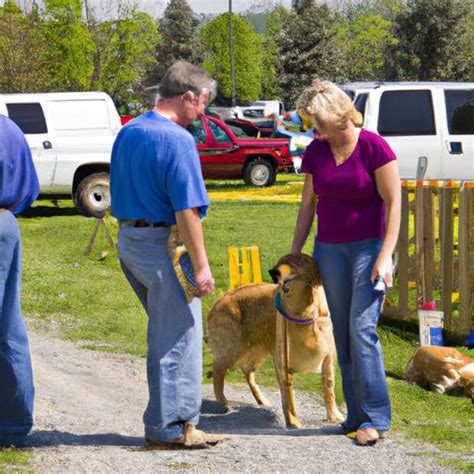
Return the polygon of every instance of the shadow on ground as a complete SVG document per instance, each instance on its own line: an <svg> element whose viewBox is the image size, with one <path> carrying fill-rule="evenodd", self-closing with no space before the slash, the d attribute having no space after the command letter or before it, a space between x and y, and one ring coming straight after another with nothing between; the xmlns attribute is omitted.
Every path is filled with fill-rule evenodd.
<svg viewBox="0 0 474 474"><path fill-rule="evenodd" d="M54 430L39 430L32 433L28 438L24 446L28 448L33 448L64 445L71 446L125 446L130 447L143 446L145 440L140 437L126 436L115 433L76 434Z"/></svg>
<svg viewBox="0 0 474 474"><path fill-rule="evenodd" d="M67 206L61 207L58 203L53 200L53 206L41 205L36 205L25 210L19 216L23 218L46 217L71 216L78 216L80 215L75 207Z"/></svg>
<svg viewBox="0 0 474 474"><path fill-rule="evenodd" d="M283 420L280 415L271 409L243 403L235 404L233 409L229 412L224 412L222 406L215 401L203 400L199 428L210 433L245 435L270 435L302 436L329 436L341 434L341 427L333 425L326 425L309 429L287 429ZM116 433L103 433L77 434L56 430L33 431L22 447L27 448L35 448L65 445L66 446L107 446L144 447L144 437L127 436Z"/></svg>
<svg viewBox="0 0 474 474"><path fill-rule="evenodd" d="M214 433L248 435L280 435L295 436L327 436L341 434L342 431L339 425L326 425L315 428L307 429L287 429L284 421L281 415L270 408L266 408L239 402L233 405L233 409L229 412L224 412L222 405L215 401L209 400L203 400L199 428L210 433Z"/></svg>

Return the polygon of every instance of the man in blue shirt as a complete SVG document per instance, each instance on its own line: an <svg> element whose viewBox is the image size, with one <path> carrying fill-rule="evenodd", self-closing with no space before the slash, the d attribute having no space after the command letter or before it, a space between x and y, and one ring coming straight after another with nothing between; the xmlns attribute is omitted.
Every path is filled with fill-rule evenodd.
<svg viewBox="0 0 474 474"><path fill-rule="evenodd" d="M185 128L201 114L215 91L215 81L202 69L186 62L180 61L171 66L159 84L159 96L155 108L125 125L118 135L113 148L111 163L111 189L112 213L121 223L118 242L118 254L124 274L143 305L149 318L147 368L149 391L149 402L144 414L145 436L149 444L188 448L206 448L215 443L210 436L196 429L201 405L202 357L202 318L200 297L210 294L214 289L214 282L205 249L201 220L207 212L209 201L204 184L195 141ZM178 280L167 249L170 226L176 224L191 258L197 286L194 299L188 304L184 291Z"/></svg>
<svg viewBox="0 0 474 474"><path fill-rule="evenodd" d="M22 445L33 424L34 385L28 338L25 325L22 317L21 302L22 243L19 225L14 216L29 207L37 197L39 192L39 184L30 149L23 133L15 123L5 116L0 115L0 446Z"/></svg>

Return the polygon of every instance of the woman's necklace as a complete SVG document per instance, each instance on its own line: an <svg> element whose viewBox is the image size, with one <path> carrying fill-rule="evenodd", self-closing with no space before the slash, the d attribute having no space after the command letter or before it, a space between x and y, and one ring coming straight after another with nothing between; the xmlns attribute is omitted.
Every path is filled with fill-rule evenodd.
<svg viewBox="0 0 474 474"><path fill-rule="evenodd" d="M336 166L342 165L352 154L357 146L360 130L357 129L352 137L350 142L346 144L334 147L335 146L331 146L331 150L335 161Z"/></svg>

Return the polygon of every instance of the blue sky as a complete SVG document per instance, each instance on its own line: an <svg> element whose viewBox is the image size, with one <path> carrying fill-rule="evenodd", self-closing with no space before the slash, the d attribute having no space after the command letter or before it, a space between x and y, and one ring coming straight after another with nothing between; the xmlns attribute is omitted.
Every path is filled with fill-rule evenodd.
<svg viewBox="0 0 474 474"><path fill-rule="evenodd" d="M195 13L221 13L229 10L229 0L187 0L189 4ZM168 2L165 0L136 0L140 6L154 16L158 16L161 15ZM232 7L234 12L241 12L255 5L268 4L276 3L275 1L269 0L232 0ZM291 7L291 0L276 0L286 7ZM96 0L89 0L98 5L105 3L104 1Z"/></svg>
<svg viewBox="0 0 474 474"><path fill-rule="evenodd" d="M220 13L228 11L229 4L229 0L187 0L189 4L195 13ZM233 11L237 12L241 12L255 5L280 3L289 8L291 5L291 0L232 0ZM120 0L127 2L136 2L141 8L149 13L153 16L160 16L169 1L165 0ZM107 11L114 0L88 0L89 4L94 6L99 10ZM17 0L18 5L31 4L32 0ZM4 4L4 0L0 0L0 6ZM38 0L38 4L42 4L42 0Z"/></svg>

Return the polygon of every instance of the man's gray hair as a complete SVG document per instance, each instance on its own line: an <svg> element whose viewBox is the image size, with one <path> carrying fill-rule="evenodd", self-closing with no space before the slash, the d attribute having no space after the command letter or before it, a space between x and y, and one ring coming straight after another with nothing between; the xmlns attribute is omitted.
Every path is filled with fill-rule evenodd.
<svg viewBox="0 0 474 474"><path fill-rule="evenodd" d="M216 95L217 84L215 80L203 69L188 62L184 61L178 61L168 68L165 74L159 84L159 95L158 100L182 95L188 91L192 91L198 97L204 88L209 91L209 103Z"/></svg>

